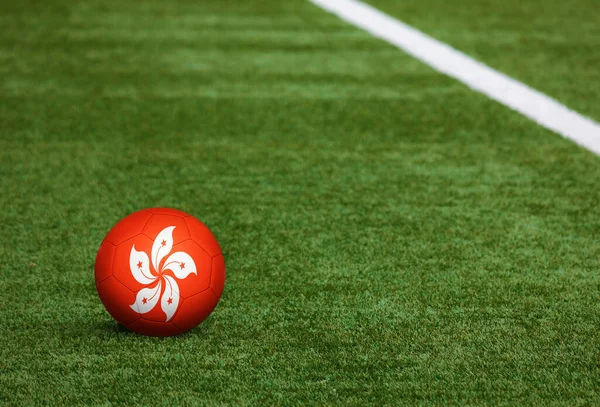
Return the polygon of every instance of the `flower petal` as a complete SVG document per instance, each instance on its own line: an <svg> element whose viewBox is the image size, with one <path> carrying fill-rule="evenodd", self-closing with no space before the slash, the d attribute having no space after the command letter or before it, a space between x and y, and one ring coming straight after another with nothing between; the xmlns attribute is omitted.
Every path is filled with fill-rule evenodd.
<svg viewBox="0 0 600 407"><path fill-rule="evenodd" d="M129 264L130 262L130 269L133 276L140 284L147 285L155 281L156 277L150 271L150 265L148 255L144 252L135 250L135 244L131 248Z"/></svg>
<svg viewBox="0 0 600 407"><path fill-rule="evenodd" d="M167 258L163 267L162 271L167 270L171 270L178 279L183 279L191 273L197 274L196 266L191 256L184 252L175 252Z"/></svg>
<svg viewBox="0 0 600 407"><path fill-rule="evenodd" d="M146 313L150 311L155 307L158 302L160 294L161 286L161 281L158 281L157 285L152 288L144 288L140 290L137 294L135 303L131 305L132 309L141 314Z"/></svg>
<svg viewBox="0 0 600 407"><path fill-rule="evenodd" d="M173 240L172 233L176 226L171 226L164 229L158 234L153 243L152 250L152 262L154 269L158 271L161 260L171 251L173 244Z"/></svg>
<svg viewBox="0 0 600 407"><path fill-rule="evenodd" d="M166 315L166 321L168 321L172 318L176 311L178 306L180 297L179 293L179 289L176 281L173 277L166 275L162 275L165 280L165 290L162 296L161 301L161 306Z"/></svg>

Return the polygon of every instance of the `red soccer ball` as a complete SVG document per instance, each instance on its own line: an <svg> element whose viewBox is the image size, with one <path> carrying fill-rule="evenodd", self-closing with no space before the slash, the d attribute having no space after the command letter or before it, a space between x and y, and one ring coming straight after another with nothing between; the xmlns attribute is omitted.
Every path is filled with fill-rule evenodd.
<svg viewBox="0 0 600 407"><path fill-rule="evenodd" d="M98 251L95 264L95 281L100 298L107 310L114 319L136 333L152 336L170 336L185 332L195 327L208 317L218 303L224 287L225 275L225 265L220 246L211 231L201 222L189 214L177 210L165 208L153 208L136 212L119 221L107 234Z"/></svg>

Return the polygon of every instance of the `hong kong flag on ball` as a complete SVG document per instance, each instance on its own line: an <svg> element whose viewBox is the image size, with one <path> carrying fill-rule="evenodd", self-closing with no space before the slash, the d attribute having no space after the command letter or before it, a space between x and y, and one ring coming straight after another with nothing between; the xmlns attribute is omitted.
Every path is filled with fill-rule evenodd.
<svg viewBox="0 0 600 407"><path fill-rule="evenodd" d="M95 262L95 277L97 290L104 305L114 319L136 333L152 336L171 336L190 330L206 319L218 303L224 287L225 275L224 258L216 238L204 224L189 214L177 210L165 208L155 208L138 211L124 218L111 229L100 246Z"/></svg>

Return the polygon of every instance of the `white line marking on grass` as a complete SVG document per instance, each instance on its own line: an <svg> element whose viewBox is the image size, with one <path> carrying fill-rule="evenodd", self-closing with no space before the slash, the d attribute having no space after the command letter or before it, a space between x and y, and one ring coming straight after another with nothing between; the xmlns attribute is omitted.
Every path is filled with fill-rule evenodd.
<svg viewBox="0 0 600 407"><path fill-rule="evenodd" d="M480 92L520 113L546 128L551 130L600 155L600 124L570 109L546 95L481 63L474 59L402 22L395 19L368 5L356 0L308 0L313 3L377 37L394 45L440 72L458 80L475 90Z"/></svg>

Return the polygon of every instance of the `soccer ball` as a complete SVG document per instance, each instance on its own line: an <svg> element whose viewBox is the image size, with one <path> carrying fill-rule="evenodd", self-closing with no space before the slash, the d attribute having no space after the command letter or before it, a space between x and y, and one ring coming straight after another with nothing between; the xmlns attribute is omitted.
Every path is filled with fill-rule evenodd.
<svg viewBox="0 0 600 407"><path fill-rule="evenodd" d="M95 264L95 278L98 294L106 309L114 319L132 331L149 336L170 336L185 332L195 327L208 317L218 303L224 287L225 277L225 264L221 249L215 237L203 223L187 213L167 208L152 208L138 211L119 221L107 234L98 251Z"/></svg>

